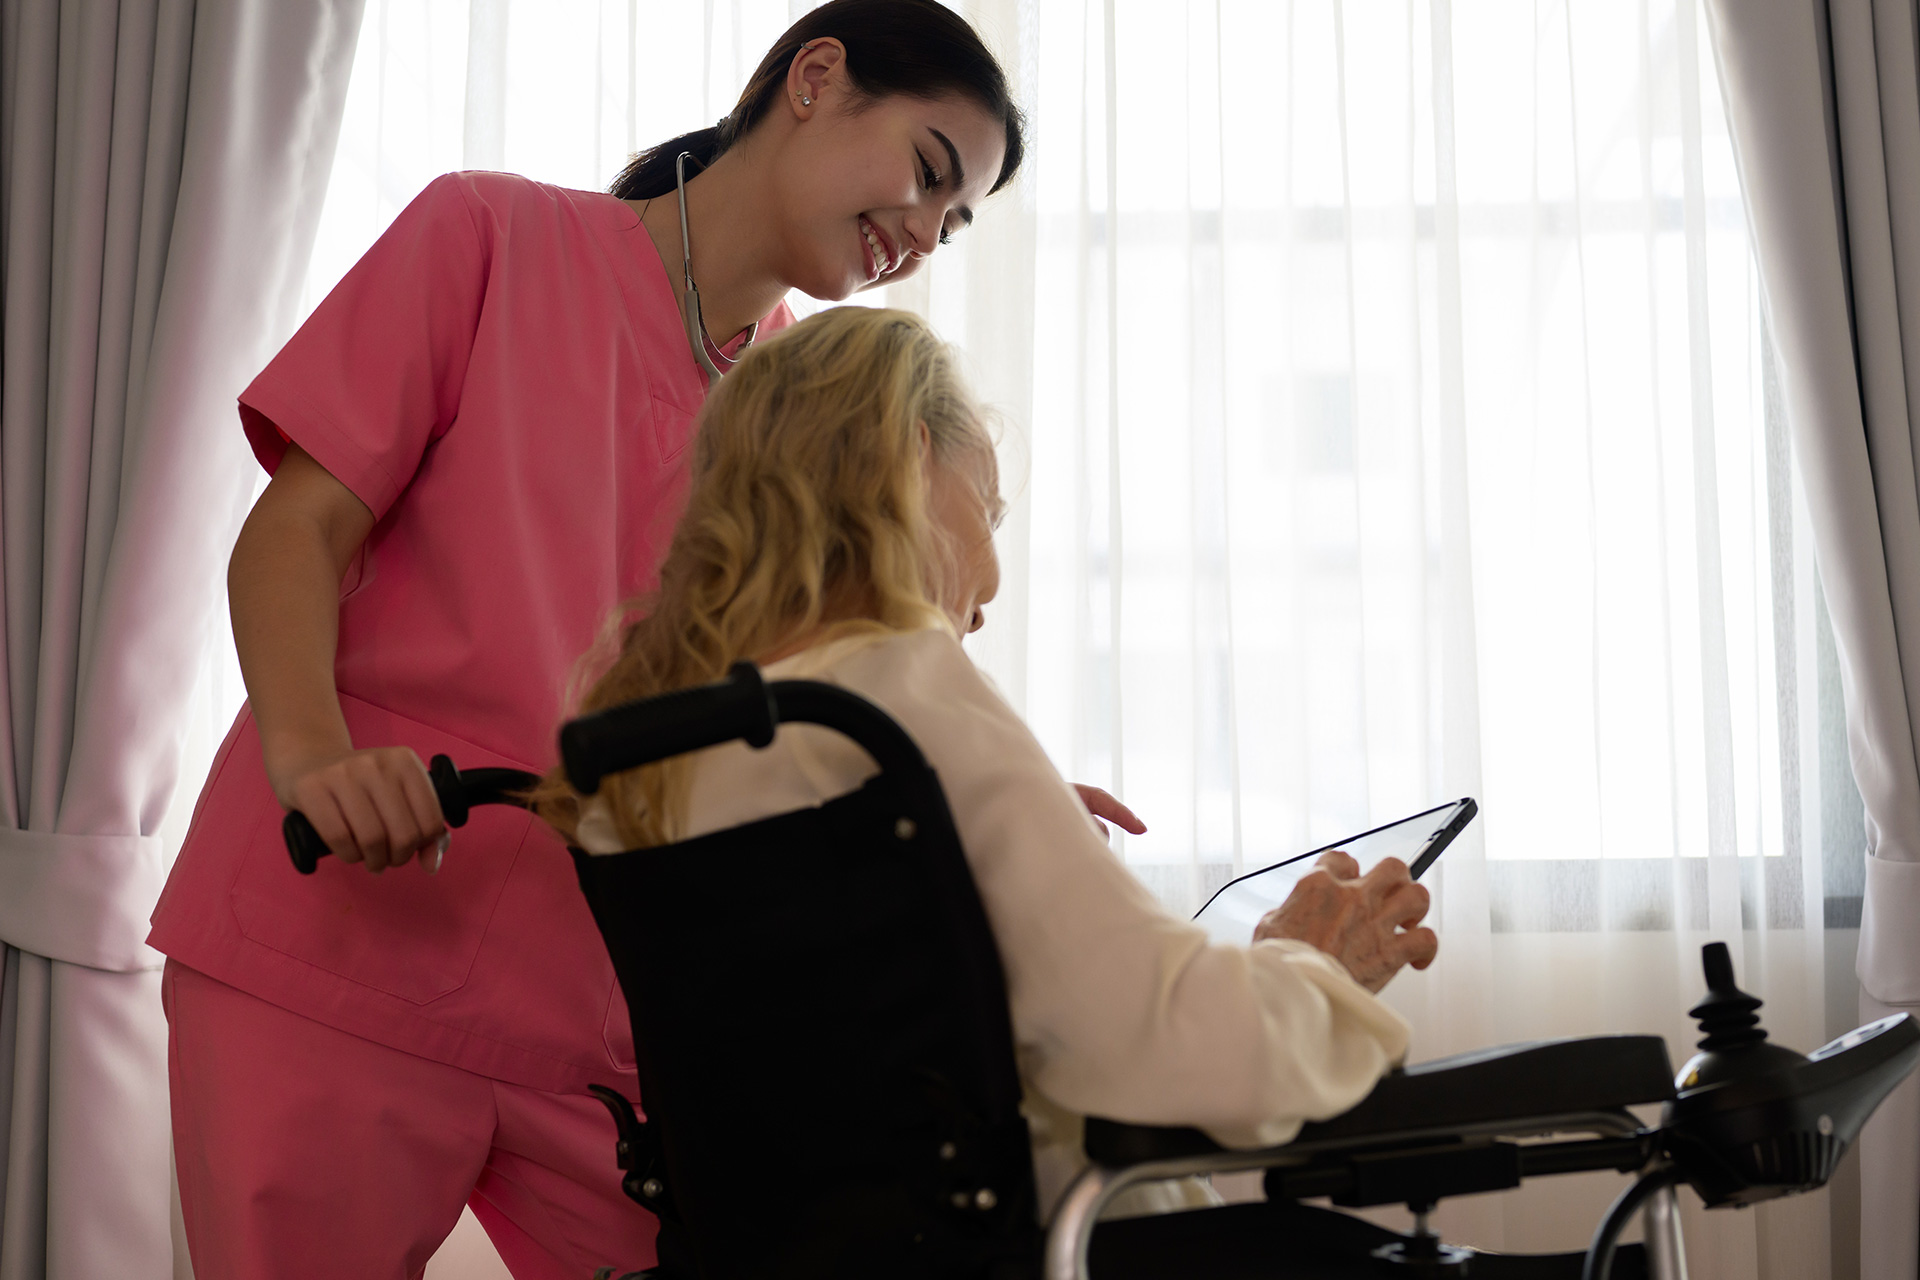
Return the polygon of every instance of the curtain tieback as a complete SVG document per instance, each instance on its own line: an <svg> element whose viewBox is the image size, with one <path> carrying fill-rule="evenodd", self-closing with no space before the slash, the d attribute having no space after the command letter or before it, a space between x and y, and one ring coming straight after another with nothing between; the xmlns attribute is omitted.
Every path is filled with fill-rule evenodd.
<svg viewBox="0 0 1920 1280"><path fill-rule="evenodd" d="M168 873L161 840L157 836L91 835L0 830L0 940L15 948L55 960L108 971L127 972L159 968L164 958L144 943L149 918Z"/></svg>

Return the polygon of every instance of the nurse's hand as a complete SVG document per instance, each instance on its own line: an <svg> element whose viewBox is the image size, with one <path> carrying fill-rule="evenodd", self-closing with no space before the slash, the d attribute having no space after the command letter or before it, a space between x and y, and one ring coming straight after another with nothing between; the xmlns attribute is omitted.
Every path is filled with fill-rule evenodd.
<svg viewBox="0 0 1920 1280"><path fill-rule="evenodd" d="M1340 961L1360 984L1376 994L1407 963L1420 970L1431 964L1438 949L1434 930L1419 925L1431 904L1428 889L1412 880L1405 863L1386 857L1363 877L1353 857L1337 850L1322 855L1313 871L1300 881L1283 904L1265 916L1255 930L1254 940L1277 937L1305 940Z"/></svg>
<svg viewBox="0 0 1920 1280"><path fill-rule="evenodd" d="M437 872L447 847L448 831L427 770L416 753L408 747L386 747L348 752L331 758L297 763L286 769L287 777L272 779L281 804L304 813L335 856L345 863L364 863L374 874L405 863L418 854L426 871Z"/></svg>
<svg viewBox="0 0 1920 1280"><path fill-rule="evenodd" d="M1110 821L1132 834L1138 835L1146 833L1146 826L1131 809L1104 789L1085 784L1073 784L1083 803L1094 817L1103 836L1111 837L1105 822Z"/></svg>

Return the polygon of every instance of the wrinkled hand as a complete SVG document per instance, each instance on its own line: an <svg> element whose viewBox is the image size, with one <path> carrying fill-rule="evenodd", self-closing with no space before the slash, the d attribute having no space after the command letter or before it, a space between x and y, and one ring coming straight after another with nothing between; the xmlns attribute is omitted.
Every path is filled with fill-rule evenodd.
<svg viewBox="0 0 1920 1280"><path fill-rule="evenodd" d="M276 793L285 807L302 811L337 858L344 863L363 863L373 873L404 864L418 853L423 867L430 872L438 871L448 843L448 830L426 768L413 750L405 747L383 747L298 763L273 780Z"/></svg>
<svg viewBox="0 0 1920 1280"><path fill-rule="evenodd" d="M1103 835L1110 837L1110 832L1102 818L1112 822L1131 834L1144 834L1147 829L1145 825L1131 809L1104 789L1084 784L1073 784L1083 802L1096 821Z"/></svg>
<svg viewBox="0 0 1920 1280"><path fill-rule="evenodd" d="M1300 881L1283 904L1265 916L1255 930L1254 940L1277 937L1306 941L1340 961L1360 985L1377 994L1405 964L1425 970L1437 954L1437 937L1431 928L1419 926L1431 903L1428 889L1412 880L1405 863L1388 857L1362 877L1354 858L1337 849L1320 856L1313 871Z"/></svg>

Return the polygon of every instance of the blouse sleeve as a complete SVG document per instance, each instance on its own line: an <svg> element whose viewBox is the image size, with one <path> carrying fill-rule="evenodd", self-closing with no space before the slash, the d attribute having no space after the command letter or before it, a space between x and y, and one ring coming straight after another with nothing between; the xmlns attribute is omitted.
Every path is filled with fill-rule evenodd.
<svg viewBox="0 0 1920 1280"><path fill-rule="evenodd" d="M447 429L456 415L487 283L491 250L472 211L463 174L439 177L407 206L240 397L240 415L255 454L269 473L277 468L289 441L296 442L367 505L377 519L384 515L413 476L427 447Z"/></svg>
<svg viewBox="0 0 1920 1280"><path fill-rule="evenodd" d="M1406 1051L1409 1029L1401 1018L1352 979L1341 964L1306 943L1272 939L1245 947L1214 944L1200 927L1169 914L1111 852L1030 731L973 666L952 636L930 631L869 650L870 671L847 679L887 708L915 736L939 774L1002 954L1023 1074L1047 1097L1071 1110L1139 1123L1198 1125L1229 1146L1269 1145L1289 1140L1303 1121L1334 1116L1356 1104Z"/></svg>

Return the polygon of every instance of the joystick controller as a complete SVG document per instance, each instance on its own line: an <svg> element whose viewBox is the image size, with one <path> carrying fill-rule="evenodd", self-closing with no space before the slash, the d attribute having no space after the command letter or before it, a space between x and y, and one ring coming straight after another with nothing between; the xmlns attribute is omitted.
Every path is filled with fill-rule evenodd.
<svg viewBox="0 0 1920 1280"><path fill-rule="evenodd" d="M1683 1066L1676 1080L1676 1097L1665 1105L1662 1123L1667 1153L1708 1206L1743 1205L1817 1188L1826 1182L1874 1109L1920 1060L1920 1024L1905 1013L1867 1024L1806 1056L1768 1040L1757 1013L1763 1002L1737 987L1727 944L1713 941L1702 949L1708 993L1690 1012L1703 1031L1698 1053Z"/></svg>

